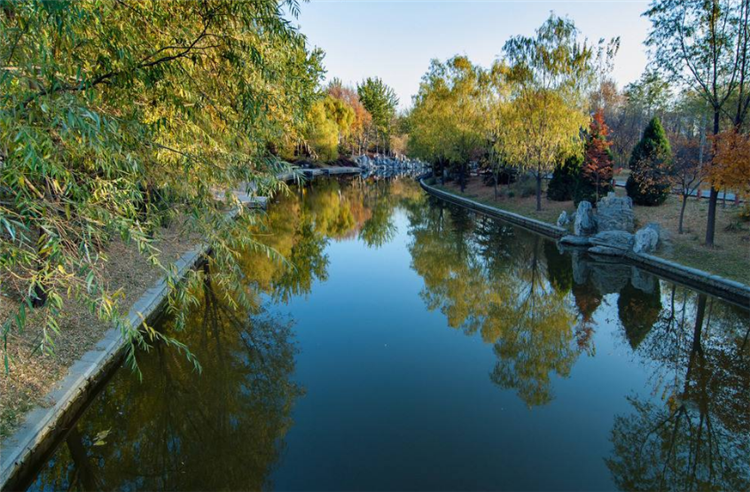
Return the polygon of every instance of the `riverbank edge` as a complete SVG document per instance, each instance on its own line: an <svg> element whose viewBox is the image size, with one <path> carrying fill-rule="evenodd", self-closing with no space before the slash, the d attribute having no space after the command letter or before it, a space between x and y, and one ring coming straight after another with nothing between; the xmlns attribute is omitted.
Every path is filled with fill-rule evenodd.
<svg viewBox="0 0 750 492"><path fill-rule="evenodd" d="M0 441L0 491L16 490L27 473L41 458L51 453L59 442L57 438L65 434L87 406L91 398L119 365L125 356L127 344L119 329L112 328L97 342L94 348L84 354L68 368L67 373L43 399L56 402L50 407L37 406L26 414L23 422L12 435ZM145 323L151 323L160 315L171 291L165 275L160 279L130 306L127 317L132 326L140 327ZM183 279L189 271L200 266L206 254L210 253L208 244L203 243L195 246L175 261L176 278ZM338 168L298 170L305 178L312 179L319 176L361 174L362 168ZM266 197L251 196L244 192L235 192L243 208L265 207ZM295 180L295 173L278 174L277 179L287 182ZM233 220L240 212L239 207L227 213L229 219Z"/></svg>
<svg viewBox="0 0 750 492"><path fill-rule="evenodd" d="M650 272L687 286L727 300L746 308L750 308L750 286L745 284L648 254L631 252L622 259ZM529 230L557 240L568 233L567 229L478 202L437 188L427 183L423 176L419 181L420 185L427 193L452 203L465 207L492 217L501 219Z"/></svg>

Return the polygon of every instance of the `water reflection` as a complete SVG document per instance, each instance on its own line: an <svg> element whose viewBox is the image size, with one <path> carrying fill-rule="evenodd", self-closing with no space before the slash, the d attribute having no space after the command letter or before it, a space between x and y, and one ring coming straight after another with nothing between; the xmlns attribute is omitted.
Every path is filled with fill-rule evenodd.
<svg viewBox="0 0 750 492"><path fill-rule="evenodd" d="M552 242L482 217L471 220L465 211L439 203L411 213L413 267L426 281L422 296L429 309L442 311L451 327L478 335L493 347L497 360L489 378L503 389L513 389L528 406L548 405L554 398L552 374L566 379L580 354L594 355L593 334L596 328L595 313L609 295L616 295L617 316L629 347L648 369L653 387L648 393L628 398L634 413L615 416L611 439L615 453L605 461L621 490L748 490L750 486L750 319L747 311L671 284L665 299L659 279L627 264L596 260L578 252L564 253Z"/></svg>
<svg viewBox="0 0 750 492"><path fill-rule="evenodd" d="M126 369L118 372L77 424L72 428L54 458L41 472L31 488L50 490L112 490L117 489L162 490L255 490L272 488L269 478L284 449L284 437L293 424L291 413L295 400L305 393L303 388L292 380L297 350L291 328L294 322L268 313L266 306L309 294L315 281L327 281L329 260L325 250L329 242L360 236L368 245L379 246L393 235L392 211L400 202L422 198L413 182L406 183L356 179L350 181L322 180L277 198L254 235L286 259L282 262L263 251L247 251L240 262L248 284L239 290L213 281L209 262L204 269L197 305L189 307L185 332L175 334L170 319L161 320L159 329L174 334L194 352L201 365L201 374L175 350L157 344L152 351L137 355L144 385ZM236 295L250 296L250 309L242 308Z"/></svg>
<svg viewBox="0 0 750 492"><path fill-rule="evenodd" d="M611 436L615 452L606 461L619 488L626 490L750 490L750 355L750 318L746 312L732 306L716 302L704 295L681 291L672 286L668 308L663 311L654 331L642 341L641 352L654 363L652 373L653 389L660 397L654 401L638 396L630 397L633 413L616 416Z"/></svg>
<svg viewBox="0 0 750 492"><path fill-rule="evenodd" d="M248 313L230 304L207 276L200 296L201 304L188 314L190 331L183 334L183 341L192 348L204 367L201 376L175 351L158 345L149 353L139 354L139 365L148 384L142 384L127 371L121 371L68 436L53 465L41 475L36 487L54 489L112 490L117 489L259 489L267 485L267 478L283 447L283 437L292 424L289 411L302 389L289 379L294 367L295 348L292 340L289 321L275 318L263 312ZM170 330L170 321L165 321L164 329Z"/></svg>
<svg viewBox="0 0 750 492"><path fill-rule="evenodd" d="M353 430L357 418L335 412L369 416L378 432L365 432L357 438L375 443L348 468L360 467L373 455L372 470L399 470L401 480L390 488L431 483L467 488L531 488L534 483L563 489L562 481L535 482L521 471L526 467L537 477L567 478L571 488L617 488L628 490L750 489L750 318L747 311L662 280L623 263L595 259L518 228L425 197L411 180L354 179L319 181L276 199L255 234L287 260L283 262L255 250L241 257L247 285L240 291L254 301L247 310L234 301L237 287L227 288L205 271L198 304L187 311L189 330L178 335L196 354L204 371L199 375L176 351L158 346L138 358L146 385L127 371L118 372L74 428L31 487L35 489L269 489L283 464L298 401L306 393L296 374L300 357L327 357L337 349L335 336L346 337L347 348L360 336L370 353L338 352L342 360L325 362L352 369L366 362L376 377L356 379L377 400L383 395L382 409L363 408L327 387L338 406L313 411L332 414L336 423ZM393 243L410 256L418 299L394 298L386 284L377 287L377 306L394 306L399 314L418 318L426 309L439 313L439 324L425 332L411 331L392 349L382 342L377 322L365 333L347 326L327 331L321 348L300 354L293 321L274 308L311 294L337 272L329 255L334 243L358 241L357 256L367 247L394 254ZM498 418L467 446L461 439L476 429L467 423L466 407L439 405L446 392L460 389L430 384L419 375L445 376L445 360L425 348L421 333L439 339L446 325L478 340L475 345L490 357L479 361L486 385L463 394L472 406L493 405L485 418ZM389 447L403 449L406 435L415 436L414 454L436 461L460 448L512 460L507 448L526 457L512 475L499 459L478 460L469 455L448 467L435 466L430 482L414 480L413 464L388 469ZM572 420L559 401L572 396L583 398L573 411L586 417L594 400L605 411L587 424L573 442L562 430ZM324 457L336 444L354 447L337 427L317 438L305 434L296 442ZM421 373L378 372L385 356L398 368L401 355L419 358ZM507 427L551 429L522 449ZM306 312L315 318L311 332L338 321L311 299ZM338 299L353 303L364 296L346 287L367 281L352 274L339 284ZM590 394L599 371L609 371L611 395ZM544 453L562 447L582 457L580 470L563 457ZM501 415L509 400L522 403L511 424ZM380 477L358 483L361 489L389 487ZM388 271L390 256L370 256L376 269ZM624 368L635 376L618 379L611 374ZM336 485L336 477L325 478L315 484ZM426 443L429 453L418 455L419 442ZM425 434L419 434L422 422L432 422ZM159 328L172 330L169 318ZM595 448L596 438L605 443L605 448ZM383 323L396 321L381 315Z"/></svg>
<svg viewBox="0 0 750 492"><path fill-rule="evenodd" d="M570 257L559 251L554 243L538 236L485 217L472 218L466 210L435 202L428 208L414 211L410 216L413 240L410 246L414 269L424 278L425 286L422 296L429 310L438 309L446 315L449 325L470 334L479 333L486 343L492 344L497 362L489 378L501 388L513 389L528 406L546 405L553 399L552 375L567 377L580 354L590 349L590 339L581 330L587 329L584 323L578 323L575 307L569 297L574 277Z"/></svg>

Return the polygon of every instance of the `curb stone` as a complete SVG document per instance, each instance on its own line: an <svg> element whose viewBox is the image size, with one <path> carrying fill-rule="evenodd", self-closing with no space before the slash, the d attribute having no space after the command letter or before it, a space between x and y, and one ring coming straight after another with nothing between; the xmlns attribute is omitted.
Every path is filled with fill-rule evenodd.
<svg viewBox="0 0 750 492"><path fill-rule="evenodd" d="M519 214L503 210L466 198L438 189L426 183L423 177L419 182L422 188L429 193L443 199L469 208L489 216L502 219L535 232L544 234L555 238L559 238L569 233L566 229L534 219L528 218Z"/></svg>
<svg viewBox="0 0 750 492"><path fill-rule="evenodd" d="M55 403L49 408L37 407L27 414L24 421L14 434L2 441L3 451L0 460L0 482L3 490L12 490L17 487L15 481L24 474L35 460L51 451L54 446L52 437L66 431L75 418L86 406L86 398L98 384L105 380L110 368L117 366L122 361L128 345L120 330L113 328L105 332L101 340L90 350L68 368L67 374L44 398ZM166 278L162 278L139 298L129 310L127 319L131 326L141 326L144 321L149 323L157 317L170 292L169 285ZM182 278L191 269L199 263L208 249L208 244L202 244L184 254L175 263L178 277Z"/></svg>

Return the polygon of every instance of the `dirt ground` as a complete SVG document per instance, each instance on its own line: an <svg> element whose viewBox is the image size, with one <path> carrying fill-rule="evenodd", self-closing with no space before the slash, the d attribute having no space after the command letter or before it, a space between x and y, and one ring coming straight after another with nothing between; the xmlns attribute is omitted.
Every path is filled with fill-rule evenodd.
<svg viewBox="0 0 750 492"><path fill-rule="evenodd" d="M740 221L739 216L742 207L728 202L724 207L720 199L717 214L715 246L710 248L703 245L706 225L708 204L706 199L690 198L685 213L683 234L678 234L678 221L681 201L679 196L672 194L662 206L653 207L634 206L636 228L652 221L659 223L665 232L666 239L655 255L750 285L750 223ZM526 216L554 224L562 211L575 212L573 201L557 202L548 200L543 195L541 212L536 210L536 196L522 197L523 187L513 185L509 188L502 185L499 198L495 199L493 187L484 185L479 177L472 177L467 184L464 196ZM447 183L443 189L460 194L458 183ZM617 188L617 195L626 195L624 188ZM510 197L508 190L514 191Z"/></svg>
<svg viewBox="0 0 750 492"><path fill-rule="evenodd" d="M38 349L44 333L41 310L30 314L23 333L10 332L7 348L0 350L0 356L9 356L9 371L0 368L0 438L9 435L18 424L22 416L37 404L50 405L54 403L43 401L45 395L66 373L67 368L100 340L109 325L101 321L82 304L74 300L65 299L63 316L58 320L60 331L54 335L54 345L52 353L44 353ZM122 297L119 304L124 313L150 287L161 277L161 270L148 262L146 257L139 254L135 246L115 241L108 246L107 255L109 259L105 267L104 272L112 290L121 289ZM198 237L190 237L180 232L179 221L174 221L174 226L160 231L155 246L162 251L162 264L169 264L198 243ZM20 304L6 292L0 292L0 324L15 314Z"/></svg>

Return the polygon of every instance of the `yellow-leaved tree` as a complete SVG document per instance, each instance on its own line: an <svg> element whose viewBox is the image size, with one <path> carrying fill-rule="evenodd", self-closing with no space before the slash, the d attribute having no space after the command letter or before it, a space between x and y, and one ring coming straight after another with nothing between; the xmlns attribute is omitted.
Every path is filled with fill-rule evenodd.
<svg viewBox="0 0 750 492"><path fill-rule="evenodd" d="M134 347L161 335L152 331L149 339L126 322L103 273L108 244L114 236L136 245L158 265L161 256L152 239L164 219L178 215L188 221L187 228L203 236L214 251L210 261L219 265L227 286L243 284L235 277L237 249L259 247L250 234L238 234L225 215L228 205L238 205L230 191L254 183L256 192L285 186L274 178L283 167L267 149L301 125L316 95L322 69L322 52L306 50L305 39L287 20L299 10L297 0L237 2L227 0L183 1L53 1L20 0L0 3L0 231L0 280L3 290L19 301L18 315L3 321L1 337L7 343L13 330L21 330L30 307L42 307L46 323L45 340L51 344L65 299L76 298L119 328ZM172 301L186 300L179 288ZM252 214L242 214L241 220L252 220Z"/></svg>
<svg viewBox="0 0 750 492"><path fill-rule="evenodd" d="M510 100L499 105L496 135L496 152L507 162L533 175L536 180L536 192L537 210L541 210L541 197L542 179L553 170L555 163L580 150L583 144L579 131L588 124L589 116L585 111L584 92L593 80L593 50L585 43L579 43L577 29L572 21L552 15L537 31L535 37L516 36L507 41L503 49L507 66L507 77L511 93Z"/></svg>

